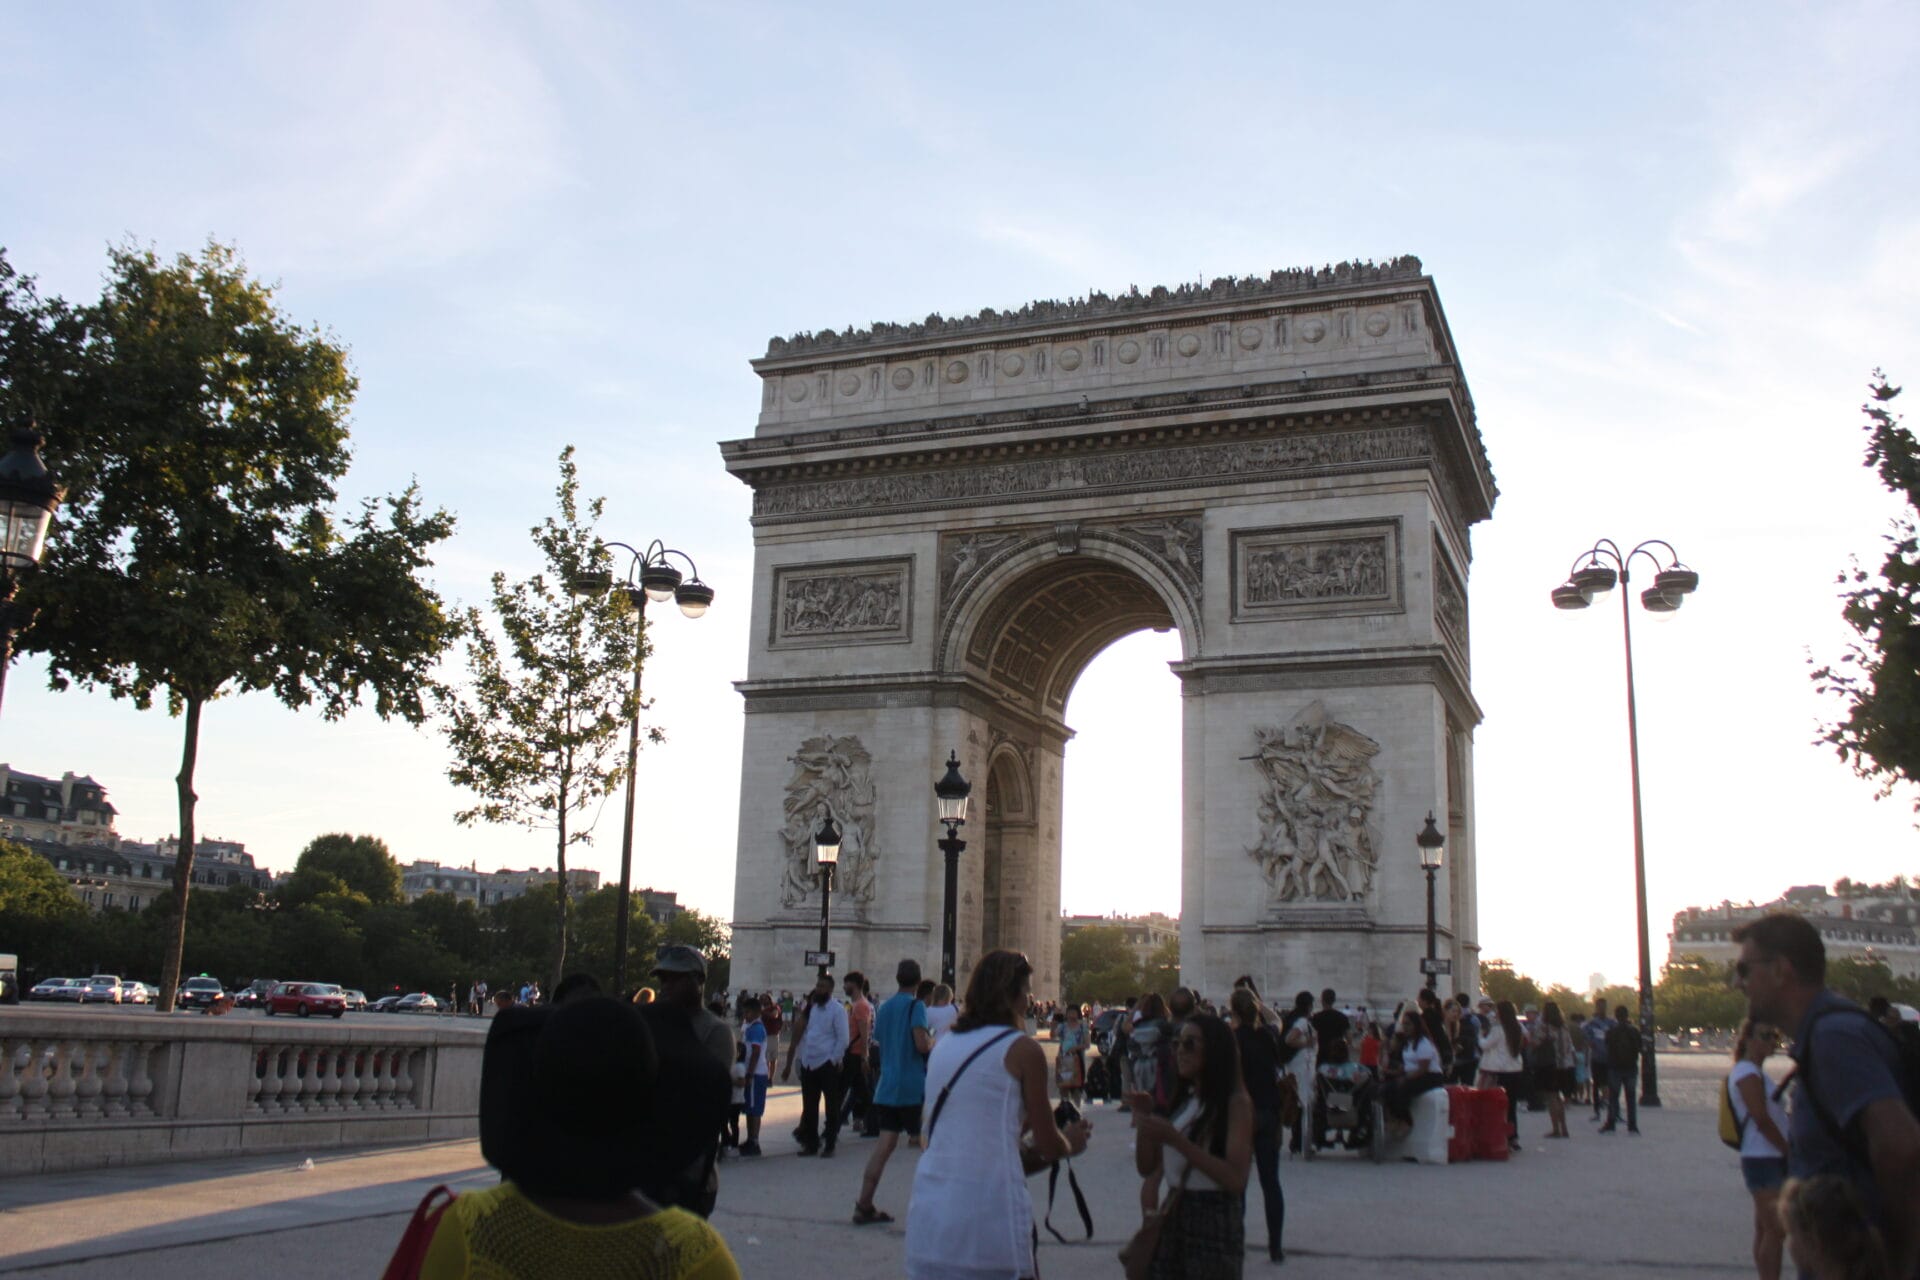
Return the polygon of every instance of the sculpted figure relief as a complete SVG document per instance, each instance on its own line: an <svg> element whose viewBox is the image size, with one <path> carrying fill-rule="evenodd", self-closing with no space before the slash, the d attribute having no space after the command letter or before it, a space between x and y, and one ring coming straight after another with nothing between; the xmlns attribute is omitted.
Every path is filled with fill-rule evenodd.
<svg viewBox="0 0 1920 1280"><path fill-rule="evenodd" d="M1253 550L1247 560L1246 602L1250 604L1278 604L1330 600L1380 598L1388 595L1385 538L1367 538L1291 543Z"/></svg>
<svg viewBox="0 0 1920 1280"><path fill-rule="evenodd" d="M819 885L813 842L823 816L830 812L843 835L833 893L838 901L864 904L873 900L875 851L873 843L876 790L871 775L871 755L856 736L808 738L790 759L795 770L787 786L782 833L786 854L781 900L788 908L818 901Z"/></svg>
<svg viewBox="0 0 1920 1280"><path fill-rule="evenodd" d="M1176 577L1197 597L1202 587L1202 523L1198 517L1177 517L1115 526L1117 533L1149 547Z"/></svg>
<svg viewBox="0 0 1920 1280"><path fill-rule="evenodd" d="M903 574L895 569L877 573L782 578L780 631L783 636L898 630L903 620Z"/></svg>
<svg viewBox="0 0 1920 1280"><path fill-rule="evenodd" d="M1286 729L1256 730L1257 753L1249 758L1261 772L1260 843L1247 852L1262 867L1274 900L1282 902L1363 902L1370 892L1377 861L1369 820L1378 776L1371 763L1380 745L1358 730L1330 719L1317 701Z"/></svg>

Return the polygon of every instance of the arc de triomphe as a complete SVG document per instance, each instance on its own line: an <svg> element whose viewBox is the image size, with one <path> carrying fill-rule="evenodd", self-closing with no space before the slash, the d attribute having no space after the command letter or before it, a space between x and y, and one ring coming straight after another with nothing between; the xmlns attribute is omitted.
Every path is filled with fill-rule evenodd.
<svg viewBox="0 0 1920 1280"><path fill-rule="evenodd" d="M1426 895L1413 838L1432 809L1449 837L1439 895L1440 953L1454 962L1448 986L1473 987L1477 946L1468 622L1469 526L1489 517L1497 493L1434 283L1412 257L979 314L774 340L755 365L764 389L755 435L721 446L728 470L752 487L756 545L734 924L733 984L755 990L806 985L820 906L810 836L829 809L844 833L832 928L840 969L861 968L884 990L903 955L938 973L943 876L933 786L952 748L975 787L960 871L959 979L992 947L1024 949L1043 998L1058 992L1065 704L1076 678L1108 643L1144 627L1178 631L1183 712L1182 979L1215 995L1249 972L1270 992L1326 985L1383 1002L1415 988L1425 945Z"/></svg>

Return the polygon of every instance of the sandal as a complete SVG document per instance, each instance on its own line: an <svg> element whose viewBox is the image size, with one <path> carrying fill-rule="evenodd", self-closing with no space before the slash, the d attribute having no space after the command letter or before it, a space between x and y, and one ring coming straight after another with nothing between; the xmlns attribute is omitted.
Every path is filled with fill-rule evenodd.
<svg viewBox="0 0 1920 1280"><path fill-rule="evenodd" d="M890 1223L894 1221L894 1217L881 1209L870 1207L864 1207L856 1203L852 1219L853 1225L865 1225Z"/></svg>

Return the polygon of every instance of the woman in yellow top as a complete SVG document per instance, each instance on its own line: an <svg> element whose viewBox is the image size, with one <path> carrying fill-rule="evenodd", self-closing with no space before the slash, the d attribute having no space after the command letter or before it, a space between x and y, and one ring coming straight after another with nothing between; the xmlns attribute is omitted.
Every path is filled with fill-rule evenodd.
<svg viewBox="0 0 1920 1280"><path fill-rule="evenodd" d="M499 1187L460 1195L441 1214L421 1274L424 1280L738 1280L739 1270L717 1230L686 1210L660 1207L634 1190L648 1142L657 1060L649 1031L632 1006L602 996L558 1006L504 1011L493 1021L483 1066L480 1110L483 1156L503 1174Z"/></svg>

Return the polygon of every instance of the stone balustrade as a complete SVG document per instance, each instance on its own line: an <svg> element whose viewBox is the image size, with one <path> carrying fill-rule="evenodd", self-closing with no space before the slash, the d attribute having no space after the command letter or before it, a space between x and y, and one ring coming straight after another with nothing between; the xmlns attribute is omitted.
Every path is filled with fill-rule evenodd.
<svg viewBox="0 0 1920 1280"><path fill-rule="evenodd" d="M286 1021L240 1012L220 1018L130 1012L45 1012L0 1010L0 1176L279 1150L310 1150L475 1136L485 1022L359 1014L336 1021Z"/></svg>

